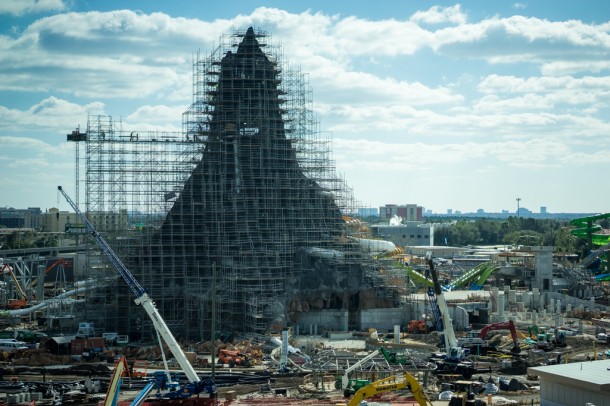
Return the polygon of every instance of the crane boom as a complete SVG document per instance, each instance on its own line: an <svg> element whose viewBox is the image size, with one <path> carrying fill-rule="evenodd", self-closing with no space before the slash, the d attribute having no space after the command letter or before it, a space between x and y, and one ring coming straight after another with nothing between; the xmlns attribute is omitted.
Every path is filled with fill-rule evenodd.
<svg viewBox="0 0 610 406"><path fill-rule="evenodd" d="M65 192L61 186L57 186L59 191L75 211L77 215L85 225L87 229L94 238L106 256L136 296L135 303L142 306L150 318L156 330L161 336L168 346L190 383L200 383L201 381L195 370L186 357L180 346L161 316L153 301L142 287L105 240L99 233L88 219L79 209L75 203Z"/></svg>
<svg viewBox="0 0 610 406"><path fill-rule="evenodd" d="M443 292L439 281L438 274L435 268L434 263L432 258L428 258L428 262L431 276L434 284L434 291L436 295L439 310L441 314L443 325L443 331L446 351L448 351L452 348L458 347L458 342L452 324L452 322Z"/></svg>

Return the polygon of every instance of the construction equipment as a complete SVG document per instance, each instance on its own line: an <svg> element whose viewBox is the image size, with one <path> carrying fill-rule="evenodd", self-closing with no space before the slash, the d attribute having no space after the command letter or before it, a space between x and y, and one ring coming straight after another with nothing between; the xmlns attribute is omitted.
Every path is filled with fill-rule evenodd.
<svg viewBox="0 0 610 406"><path fill-rule="evenodd" d="M357 379L350 379L351 372L355 370L367 362L371 360L380 354L381 349L372 352L351 366L345 369L343 375L335 380L335 388L344 390L344 396L348 397L351 393L356 392L363 387L371 383L369 380Z"/></svg>
<svg viewBox="0 0 610 406"><path fill-rule="evenodd" d="M129 376L129 368L125 356L121 356L115 365L114 371L108 386L108 388L104 402L103 406L115 406L117 405L120 388L122 381L122 377Z"/></svg>
<svg viewBox="0 0 610 406"><path fill-rule="evenodd" d="M424 319L418 319L416 320L411 320L408 325L408 332L410 333L419 334L423 334L427 333L427 329L426 320Z"/></svg>
<svg viewBox="0 0 610 406"><path fill-rule="evenodd" d="M219 349L217 354L218 360L218 364L227 364L231 367L238 366L246 367L250 367L250 362L247 355L240 352L236 350Z"/></svg>
<svg viewBox="0 0 610 406"><path fill-rule="evenodd" d="M176 390L158 393L157 396L172 399L189 398L205 391L215 398L217 389L216 385L211 379L201 380L190 363L160 314L153 301L148 295L145 290L126 267L119 257L72 200L64 191L61 186L57 186L59 191L75 211L77 215L85 226L88 232L92 235L103 252L136 296L135 303L142 306L150 318L157 333L165 342L188 379L188 383ZM153 388L162 389L165 382L161 379L150 383L141 394L141 404ZM165 379L170 380L168 372Z"/></svg>
<svg viewBox="0 0 610 406"><path fill-rule="evenodd" d="M16 289L21 299L12 299L8 301L8 309L21 309L26 307L28 303L27 296L25 292L19 283L15 275L11 266L8 263L3 265L1 272L3 274L9 274L12 279Z"/></svg>
<svg viewBox="0 0 610 406"><path fill-rule="evenodd" d="M521 349L518 342L518 337L517 333L516 328L513 321L509 320L510 321L499 322L486 325L479 333L480 338L484 340L488 340L488 333L492 331L503 330L509 330L511 337L513 341L513 346L511 350L512 353L517 354L521 352Z"/></svg>
<svg viewBox="0 0 610 406"><path fill-rule="evenodd" d="M459 346L453 327L452 322L442 289L440 284L439 279L431 253L427 253L427 258L430 272L434 285L434 291L441 316L443 324L443 339L445 354L442 360L436 360L438 367L437 372L449 372L462 374L466 379L470 379L476 370L472 364L464 362L467 352L463 347Z"/></svg>
<svg viewBox="0 0 610 406"><path fill-rule="evenodd" d="M408 388L411 392L420 406L431 406L432 404L415 378L410 373L406 372L403 375L393 376L373 382L359 389L350 400L347 404L349 406L356 406L360 404L362 400L379 394Z"/></svg>

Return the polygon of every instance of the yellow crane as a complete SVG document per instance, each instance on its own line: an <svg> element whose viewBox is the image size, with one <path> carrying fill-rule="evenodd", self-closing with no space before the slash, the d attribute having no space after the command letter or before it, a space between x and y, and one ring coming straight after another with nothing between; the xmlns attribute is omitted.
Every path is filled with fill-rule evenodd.
<svg viewBox="0 0 610 406"><path fill-rule="evenodd" d="M409 373L407 371L402 375L396 375L373 382L363 387L357 391L347 404L347 406L358 406L362 400L383 393L400 390L406 388L410 390L420 406L432 406L432 404L423 391L423 390L417 380Z"/></svg>

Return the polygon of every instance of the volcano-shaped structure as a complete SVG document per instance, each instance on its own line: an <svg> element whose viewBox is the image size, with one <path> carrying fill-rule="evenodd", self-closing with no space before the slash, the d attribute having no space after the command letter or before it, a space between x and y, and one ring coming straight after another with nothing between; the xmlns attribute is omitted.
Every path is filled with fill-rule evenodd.
<svg viewBox="0 0 610 406"><path fill-rule="evenodd" d="M165 196L171 206L159 227L130 254L129 266L154 299L161 314L177 336L198 339L207 339L213 326L220 333L247 332L262 333L299 322L300 315L311 310L342 309L352 313L367 307L395 305L395 293L383 289L372 260L350 236L336 198L347 190L334 173L333 162L328 158L329 144L321 140L309 106L308 91L303 77L281 61L281 55L264 53L263 36L251 28L236 37L240 41L232 47L221 47L207 59L197 58L194 65L194 102L183 115L185 142L195 146L189 159L193 169L184 184ZM131 307L123 309L119 308L126 325L129 335L144 331L146 320Z"/></svg>

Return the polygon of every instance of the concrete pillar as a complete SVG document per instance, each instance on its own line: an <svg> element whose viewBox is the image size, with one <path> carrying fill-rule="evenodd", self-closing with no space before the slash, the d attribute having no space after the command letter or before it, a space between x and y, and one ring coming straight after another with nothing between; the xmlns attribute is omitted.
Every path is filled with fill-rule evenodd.
<svg viewBox="0 0 610 406"><path fill-rule="evenodd" d="M498 296L497 301L498 309L497 313L500 320L503 320L504 318L504 308L505 296L503 293L499 293Z"/></svg>
<svg viewBox="0 0 610 406"><path fill-rule="evenodd" d="M317 337L318 333L318 325L316 324L314 324L314 335L316 335ZM345 331L347 331L347 328L345 328Z"/></svg>
<svg viewBox="0 0 610 406"><path fill-rule="evenodd" d="M394 343L396 344L400 344L401 340L400 339L400 325L394 325Z"/></svg>
<svg viewBox="0 0 610 406"><path fill-rule="evenodd" d="M513 305L516 304L516 292L515 290L511 290L509 289L508 295L508 299L509 305Z"/></svg>
<svg viewBox="0 0 610 406"><path fill-rule="evenodd" d="M519 312L524 312L525 308L525 303L521 301L517 301L519 302L516 302L517 310Z"/></svg>
<svg viewBox="0 0 610 406"><path fill-rule="evenodd" d="M492 306L492 312L498 312L498 305L497 307L499 291L498 287L493 287L491 292L492 298L491 302Z"/></svg>
<svg viewBox="0 0 610 406"><path fill-rule="evenodd" d="M536 310L540 310L542 306L541 305L541 300L540 293L538 288L534 288L532 291L532 306L531 304L532 309Z"/></svg>
<svg viewBox="0 0 610 406"><path fill-rule="evenodd" d="M313 335L313 326L311 323L309 326L309 335Z"/></svg>

